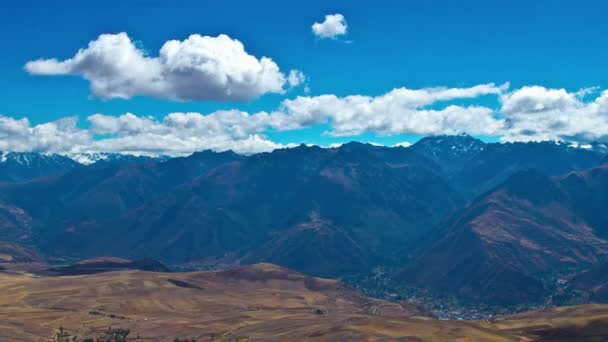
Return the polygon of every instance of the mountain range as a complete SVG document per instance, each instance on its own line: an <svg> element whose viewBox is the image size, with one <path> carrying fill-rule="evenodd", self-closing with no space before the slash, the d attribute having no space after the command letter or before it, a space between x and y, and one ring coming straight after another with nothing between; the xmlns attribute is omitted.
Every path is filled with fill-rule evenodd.
<svg viewBox="0 0 608 342"><path fill-rule="evenodd" d="M390 281L430 289L481 302L509 305L537 300L552 292L551 278L592 268L604 261L608 250L608 218L602 209L608 206L608 168L601 148L579 148L556 142L486 143L466 135L426 137L408 148L349 143L333 149L306 145L247 156L206 151L180 158L124 158L84 165L66 157L51 156L67 166L32 169L32 163L12 164L0 189L0 239L33 246L47 258L95 258L108 255L129 259L156 258L173 267L198 269L270 262L315 275L339 277L372 271L378 265L389 265L397 270Z"/></svg>
<svg viewBox="0 0 608 342"><path fill-rule="evenodd" d="M41 177L62 174L76 168L89 165L109 163L120 163L156 160L164 160L168 157L156 157L136 156L127 154L109 153L71 153L65 154L26 152L4 152L0 151L0 182L12 182L25 181Z"/></svg>

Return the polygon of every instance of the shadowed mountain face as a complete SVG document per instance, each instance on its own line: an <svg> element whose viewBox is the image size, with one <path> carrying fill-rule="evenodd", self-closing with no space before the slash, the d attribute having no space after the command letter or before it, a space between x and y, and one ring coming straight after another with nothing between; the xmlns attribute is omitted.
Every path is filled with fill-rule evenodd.
<svg viewBox="0 0 608 342"><path fill-rule="evenodd" d="M544 274L591 266L600 262L608 253L608 241L604 240L608 215L605 210L596 210L606 206L608 167L602 166L583 172L574 172L558 178L551 178L532 171L517 173L496 189L480 197L426 239L419 254L401 273L401 280L471 298L483 299L490 302L511 304L538 300L545 291L541 280Z"/></svg>
<svg viewBox="0 0 608 342"><path fill-rule="evenodd" d="M522 143L490 144L475 158L464 167L456 178L460 189L470 188L473 195L480 194L493 188L501 183L517 171L531 169L548 176L555 176L564 174L574 170L584 170L594 167L600 163L602 155L596 152L578 148L569 147L564 144L558 144L551 142L542 142L538 143Z"/></svg>
<svg viewBox="0 0 608 342"><path fill-rule="evenodd" d="M249 156L205 151L188 157L158 160L119 158L73 168L62 173L26 181L0 184L0 239L31 244L49 256L86 258L113 255L131 259L154 258L167 263L199 267L268 261L317 275L334 276L365 272L377 265L392 264L413 250L418 251L403 280L468 296L496 296L495 301L518 301L536 297L545 289L537 274L547 271L592 264L604 257L608 223L602 209L607 207L605 174L602 167L588 171L572 172L597 166L603 156L595 150L575 149L564 144L544 143L489 144L465 135L425 138L410 148L391 148L353 143L330 149L303 146ZM546 176L559 174L568 174L552 180Z"/></svg>
<svg viewBox="0 0 608 342"><path fill-rule="evenodd" d="M134 261L124 259L109 257L102 257L99 258L84 260L69 266L55 267L47 269L38 273L49 276L68 276L94 274L98 273L127 270L136 270L152 272L171 272L168 268L158 261L151 259L145 259Z"/></svg>
<svg viewBox="0 0 608 342"><path fill-rule="evenodd" d="M30 237L42 244L48 243L47 248L54 249L54 238L60 233L108 222L172 189L176 186L202 175L216 166L243 158L231 152L217 153L207 151L194 154L185 158L175 158L165 162L156 161L144 162L104 162L85 167L80 167L61 175L37 179L24 183L4 185L0 192L0 203L11 203L0 206L4 209L6 219L0 232L11 225L22 230L28 230L32 232ZM2 219L4 211L0 210L0 219ZM70 254L70 249L62 251Z"/></svg>
<svg viewBox="0 0 608 342"><path fill-rule="evenodd" d="M580 148L575 148L563 143L546 142L512 143L486 143L466 135L457 136L441 136L429 137L422 139L410 148L433 160L440 166L452 185L468 198L477 196L497 186L504 181L511 175L519 171L532 169L549 176L555 176L567 173L573 170L585 170L600 164L604 155L595 150L588 150Z"/></svg>
<svg viewBox="0 0 608 342"><path fill-rule="evenodd" d="M461 205L460 197L442 178L432 162L407 149L393 149L354 143L336 149L323 149L316 147L301 147L257 155L213 169L208 174L182 186L133 211L108 225L99 225L92 234L101 238L96 244L79 243L83 253L98 254L103 249L106 253L131 257L152 255L171 262L185 262L227 255L251 261L273 260L288 264L295 262L302 268L313 270L319 262L333 263L324 270L317 270L314 274L351 270L366 266L378 258L384 258L400 248L403 243L419 236ZM305 260L295 251L310 247L309 252L322 258ZM79 230L71 235L78 237Z"/></svg>
<svg viewBox="0 0 608 342"><path fill-rule="evenodd" d="M446 174L453 176L462 170L462 168L470 162L482 152L485 148L486 144L480 140L465 134L454 136L447 136L445 135L426 137L420 140L411 146L412 149L432 160L440 166Z"/></svg>
<svg viewBox="0 0 608 342"><path fill-rule="evenodd" d="M569 290L573 293L588 296L589 301L597 303L608 303L608 262L603 262L579 274L572 279L569 284Z"/></svg>
<svg viewBox="0 0 608 342"><path fill-rule="evenodd" d="M309 222L301 223L283 232L278 232L267 242L246 255L240 262L248 264L260 261L275 263L310 274L327 275L352 274L369 269L373 264L373 257L364 242L356 240L353 233L346 231L326 220L320 219L316 212L312 212Z"/></svg>
<svg viewBox="0 0 608 342"><path fill-rule="evenodd" d="M32 219L27 212L26 212L21 208L13 205L0 203L0 241L27 242L31 242L32 238Z"/></svg>

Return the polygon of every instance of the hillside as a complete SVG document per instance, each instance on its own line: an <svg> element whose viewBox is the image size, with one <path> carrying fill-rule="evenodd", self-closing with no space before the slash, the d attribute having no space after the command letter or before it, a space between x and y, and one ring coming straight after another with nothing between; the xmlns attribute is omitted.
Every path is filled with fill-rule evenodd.
<svg viewBox="0 0 608 342"><path fill-rule="evenodd" d="M93 225L104 224L149 201L181 184L189 181L224 163L229 163L242 157L231 152L219 153L204 151L192 155L188 157L176 158L167 161L155 160L134 163L124 159L114 162L97 163L86 167L80 167L60 175L32 180L24 183L6 184L0 187L0 202L6 202L5 206L13 208L11 212L17 212L29 219L27 227L29 231L28 237L36 242L42 250L52 250L63 256L71 254L70 246L64 246L72 241L62 236L62 243L54 243L57 236L63 233L87 228ZM7 221L6 225L15 220ZM73 241L78 246L79 241ZM106 255L101 254L94 257Z"/></svg>
<svg viewBox="0 0 608 342"><path fill-rule="evenodd" d="M436 136L426 137L411 146L412 149L432 160L440 166L452 186L460 191L463 196L471 199L488 191L505 181L509 176L520 171L533 170L548 176L557 176L576 170L584 170L597 166L605 156L605 152L595 149L575 148L566 143L547 142L507 143L486 143L465 134L454 136Z"/></svg>
<svg viewBox="0 0 608 342"><path fill-rule="evenodd" d="M608 243L605 239L607 214L598 208L605 208L608 171L606 165L582 172L573 172L561 177L550 178L534 171L516 173L499 187L480 197L422 242L418 254L400 274L402 281L453 293L463 297L501 304L510 304L539 301L549 293L543 282L545 275L594 266L608 256Z"/></svg>
<svg viewBox="0 0 608 342"><path fill-rule="evenodd" d="M323 222L324 237L341 236L338 240L316 243L315 248L323 248L316 253L325 259L313 259L305 260L309 265L300 264L298 269L316 272L313 266L320 261L334 264L352 258L355 262L365 256L368 261L358 264L363 266L376 258L385 258L402 248L403 243L419 237L444 217L462 205L460 197L439 174L434 163L408 149L396 149L353 143L334 149L305 146L256 155L217 167L204 176L187 183L107 224L80 231L75 231L53 240L53 250L68 248L92 257L104 253L130 258L152 256L170 263L183 263L224 256L236 259L246 255L249 262L264 261L269 247L281 256L288 247L276 243L291 245L290 249L304 249L309 242L309 233L317 234L320 230L302 230L313 215ZM332 248L340 248L335 253L345 255L343 259L334 259L330 253ZM283 265L292 265L290 261L272 257L273 261ZM60 245L74 240L74 247ZM332 271L344 271L333 265ZM87 239L91 236L99 236L99 239ZM357 268L347 265L352 271Z"/></svg>
<svg viewBox="0 0 608 342"><path fill-rule="evenodd" d="M0 242L0 270L27 271L35 271L44 269L48 267L44 259L39 254L32 250L15 244L10 243Z"/></svg>
<svg viewBox="0 0 608 342"><path fill-rule="evenodd" d="M110 257L102 257L98 258L82 260L74 264L66 266L61 266L49 268L37 273L38 274L53 276L66 276L83 275L126 270L136 270L152 272L171 272L168 268L158 261L151 259L145 259L133 261L125 259Z"/></svg>
<svg viewBox="0 0 608 342"><path fill-rule="evenodd" d="M585 302L588 301L596 303L608 303L608 262L602 262L576 275L569 281L565 298L567 300L573 300Z"/></svg>
<svg viewBox="0 0 608 342"><path fill-rule="evenodd" d="M403 340L426 341L526 341L531 340L590 341L607 337L608 310L607 306L584 306L541 310L489 321L444 321L431 318L414 303L391 303L368 298L356 291L334 280L315 278L269 264L258 264L229 270L173 274L135 271L126 271L67 277L34 277L27 275L0 274L0 339L14 341L35 341L51 337L61 326L64 334L75 335L82 339L103 334L109 328L130 330L130 337L138 337L144 340L171 341L175 338L218 341L250 340L263 341L336 341Z"/></svg>
<svg viewBox="0 0 608 342"><path fill-rule="evenodd" d="M321 277L370 276L376 267L404 267L402 282L464 296L472 295L492 301L516 303L545 296L547 273L585 269L605 258L608 221L604 208L608 207L608 181L603 167L598 167L602 154L595 149L576 148L562 143L486 143L466 135L426 137L410 148L377 146L352 142L333 149L306 145L247 156L207 151L168 160L104 155L90 157L106 159L61 173L28 180L0 184L0 239L33 246L46 257L73 260L111 255L133 260L152 258L178 269L207 269L268 261Z"/></svg>

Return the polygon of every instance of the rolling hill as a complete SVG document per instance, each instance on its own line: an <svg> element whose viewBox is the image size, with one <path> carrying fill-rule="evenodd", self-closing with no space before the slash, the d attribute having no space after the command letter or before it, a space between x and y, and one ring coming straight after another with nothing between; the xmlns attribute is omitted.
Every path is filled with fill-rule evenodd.
<svg viewBox="0 0 608 342"><path fill-rule="evenodd" d="M36 277L25 274L0 274L0 339L14 341L37 341L50 338L59 332L66 338L82 340L120 329L129 330L129 337L157 341L172 341L176 338L200 341L368 341L372 340L395 341L592 341L605 339L608 335L608 306L584 306L548 309L483 321L449 321L433 319L416 305L408 302L394 303L372 299L335 280L315 278L270 264L258 264L229 270L186 273L166 273L126 271L63 277Z"/></svg>

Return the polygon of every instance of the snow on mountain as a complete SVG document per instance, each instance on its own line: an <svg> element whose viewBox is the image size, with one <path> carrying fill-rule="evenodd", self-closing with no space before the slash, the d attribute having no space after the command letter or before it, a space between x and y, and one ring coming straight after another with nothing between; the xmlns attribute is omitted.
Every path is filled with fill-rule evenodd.
<svg viewBox="0 0 608 342"><path fill-rule="evenodd" d="M25 152L14 152L0 151L0 163L14 163L24 165L31 165L31 164L43 161L49 161L62 162L63 157L57 154L47 153Z"/></svg>
<svg viewBox="0 0 608 342"><path fill-rule="evenodd" d="M0 181L21 181L48 175L65 172L80 165L71 159L58 154L29 152L0 152Z"/></svg>
<svg viewBox="0 0 608 342"><path fill-rule="evenodd" d="M446 136L433 136L424 138L415 143L412 147L416 151L441 164L448 163L455 163L459 165L465 162L485 149L486 144L482 141L465 134L460 135Z"/></svg>
<svg viewBox="0 0 608 342"><path fill-rule="evenodd" d="M91 165L100 162L108 162L121 160L122 161L141 161L153 159L151 157L130 155L130 154L111 153L101 152L92 152L90 153L71 153L64 155L67 157L83 165Z"/></svg>
<svg viewBox="0 0 608 342"><path fill-rule="evenodd" d="M107 153L70 153L65 156L81 164L85 165L89 165L94 164L100 161L111 160L117 159L116 158L115 154Z"/></svg>

